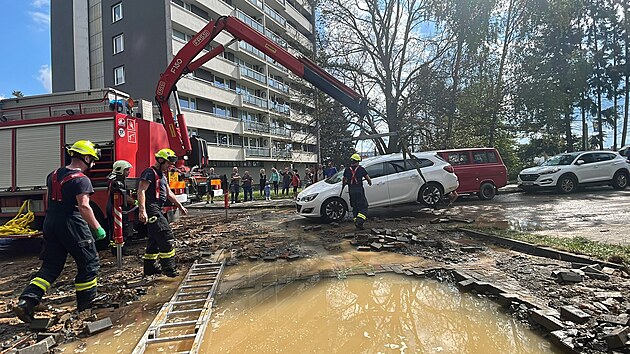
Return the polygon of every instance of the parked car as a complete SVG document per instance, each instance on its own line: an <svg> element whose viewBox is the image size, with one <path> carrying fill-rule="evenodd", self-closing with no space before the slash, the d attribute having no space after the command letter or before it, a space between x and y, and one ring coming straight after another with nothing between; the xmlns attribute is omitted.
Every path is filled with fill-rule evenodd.
<svg viewBox="0 0 630 354"><path fill-rule="evenodd" d="M367 199L370 207L389 206L412 202L420 202L428 206L434 206L441 200L442 196L456 190L458 186L458 180L451 165L438 156L436 152L422 152L413 154L418 159L404 159L401 153L378 156L364 159L361 163L372 179L372 186L364 185ZM326 221L337 221L343 219L350 206L347 186L341 194L342 187L343 169L329 178L311 185L299 194L296 201L297 211L300 215L307 217L320 217ZM418 167L423 174L418 173Z"/></svg>
<svg viewBox="0 0 630 354"><path fill-rule="evenodd" d="M498 151L493 148L471 148L469 149L459 149L438 151L438 154L445 160L453 166L455 173L458 177L459 183L458 194L475 194L482 200L492 200L496 194L498 189L507 185L507 169Z"/></svg>
<svg viewBox="0 0 630 354"><path fill-rule="evenodd" d="M549 159L539 166L525 169L518 175L518 186L525 191L530 191L545 188L555 188L562 193L570 193L580 186L595 185L610 185L616 189L623 189L627 187L630 174L630 165L623 156L611 151L590 151L586 152L576 152L560 154Z"/></svg>

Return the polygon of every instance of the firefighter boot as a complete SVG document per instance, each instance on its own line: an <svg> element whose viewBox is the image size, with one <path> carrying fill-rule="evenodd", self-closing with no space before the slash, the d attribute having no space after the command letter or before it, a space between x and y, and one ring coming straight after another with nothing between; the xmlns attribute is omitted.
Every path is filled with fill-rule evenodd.
<svg viewBox="0 0 630 354"><path fill-rule="evenodd" d="M160 268L157 264L155 260L149 259L144 259L144 276L157 275L158 275L162 274L162 270Z"/></svg>
<svg viewBox="0 0 630 354"><path fill-rule="evenodd" d="M104 305L108 302L110 298L108 294L97 294L95 290L93 293L86 296L82 296L78 291L77 296L77 312L81 312L91 308L96 307L100 305Z"/></svg>
<svg viewBox="0 0 630 354"><path fill-rule="evenodd" d="M354 219L354 223L356 228L361 230L365 229L364 224L365 220L363 218L359 217L358 217Z"/></svg>
<svg viewBox="0 0 630 354"><path fill-rule="evenodd" d="M179 273L176 269L175 261L174 261L173 257L169 257L171 258L161 258L160 260L160 264L162 268L162 274L166 275L168 277L176 277L180 274Z"/></svg>
<svg viewBox="0 0 630 354"><path fill-rule="evenodd" d="M34 301L27 298L23 298L19 300L17 305L12 309L14 314L21 320L26 323L31 323L33 319L34 315L34 307L37 305Z"/></svg>

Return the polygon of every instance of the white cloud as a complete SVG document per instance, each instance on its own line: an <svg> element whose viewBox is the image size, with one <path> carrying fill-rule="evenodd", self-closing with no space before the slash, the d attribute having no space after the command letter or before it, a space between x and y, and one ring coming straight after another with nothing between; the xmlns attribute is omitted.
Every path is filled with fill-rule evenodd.
<svg viewBox="0 0 630 354"><path fill-rule="evenodd" d="M34 12L28 12L31 17L32 21L41 26L46 26L46 27L50 25L50 15L51 14L42 12L36 11Z"/></svg>
<svg viewBox="0 0 630 354"><path fill-rule="evenodd" d="M45 89L47 93L53 92L52 91L52 74L51 69L49 65L42 65L39 70L38 74L35 78L40 82Z"/></svg>
<svg viewBox="0 0 630 354"><path fill-rule="evenodd" d="M31 4L33 7L38 8L44 8L44 7L48 8L50 5L50 0L33 0Z"/></svg>
<svg viewBox="0 0 630 354"><path fill-rule="evenodd" d="M3 94L0 94L0 100L4 99L7 97Z"/></svg>

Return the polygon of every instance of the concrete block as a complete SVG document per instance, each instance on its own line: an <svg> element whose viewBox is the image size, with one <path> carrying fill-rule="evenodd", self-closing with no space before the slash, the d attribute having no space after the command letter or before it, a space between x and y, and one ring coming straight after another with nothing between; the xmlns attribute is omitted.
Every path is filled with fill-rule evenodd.
<svg viewBox="0 0 630 354"><path fill-rule="evenodd" d="M512 304L512 302L519 302L519 296L518 294L510 293L499 293L497 299L499 303L500 304L505 307L506 307Z"/></svg>
<svg viewBox="0 0 630 354"><path fill-rule="evenodd" d="M591 317L589 314L573 306L567 305L569 306L564 306L560 308L561 318L580 324L587 322Z"/></svg>
<svg viewBox="0 0 630 354"><path fill-rule="evenodd" d="M582 275L581 275L574 271L566 270L562 270L564 271L559 271L557 274L557 280L562 283L573 283L582 282L583 280Z"/></svg>
<svg viewBox="0 0 630 354"><path fill-rule="evenodd" d="M318 225L314 226L310 229L313 231L319 231L323 228L322 227L321 225Z"/></svg>
<svg viewBox="0 0 630 354"><path fill-rule="evenodd" d="M126 287L129 288L133 288L138 287L145 286L148 284L146 280L144 279L137 279L135 280L131 280L126 282Z"/></svg>
<svg viewBox="0 0 630 354"><path fill-rule="evenodd" d="M300 255L296 254L292 254L287 257L288 262L289 261L293 261L296 260L300 258Z"/></svg>
<svg viewBox="0 0 630 354"><path fill-rule="evenodd" d="M584 267L589 265L585 263L573 262L571 262L571 268L575 269L579 269Z"/></svg>
<svg viewBox="0 0 630 354"><path fill-rule="evenodd" d="M267 256L262 259L266 262L271 262L276 261L277 257L273 256Z"/></svg>
<svg viewBox="0 0 630 354"><path fill-rule="evenodd" d="M394 265L393 267L392 265L392 270L397 274L403 274L403 270L401 266L399 265Z"/></svg>
<svg viewBox="0 0 630 354"><path fill-rule="evenodd" d="M549 331L555 331L560 330L565 328L564 324L560 320L559 318L552 316L548 314L543 310L534 309L530 311L530 319L534 322L544 327Z"/></svg>
<svg viewBox="0 0 630 354"><path fill-rule="evenodd" d="M355 234L353 233L348 233L344 234L343 238L346 238L347 239L355 237Z"/></svg>
<svg viewBox="0 0 630 354"><path fill-rule="evenodd" d="M461 248L460 246L460 251L468 253L475 253L483 251L483 247L475 246L462 246Z"/></svg>
<svg viewBox="0 0 630 354"><path fill-rule="evenodd" d="M480 294L484 294L488 292L489 292L490 286L490 284L486 282L479 281L475 281L473 284L473 287L476 292Z"/></svg>
<svg viewBox="0 0 630 354"><path fill-rule="evenodd" d="M604 273L600 270L601 266L598 267L594 265L590 265L585 267L580 268L589 278L602 280L607 282L610 278L610 276Z"/></svg>
<svg viewBox="0 0 630 354"><path fill-rule="evenodd" d="M594 294L596 298L603 299L612 298L622 300L623 298L622 292L614 291L612 292L595 292Z"/></svg>
<svg viewBox="0 0 630 354"><path fill-rule="evenodd" d="M469 279L471 279L471 276L467 273L461 270L453 270L452 273L453 276L457 282Z"/></svg>
<svg viewBox="0 0 630 354"><path fill-rule="evenodd" d="M626 316L605 315L604 315L599 316L600 323L601 322L609 323L617 325L626 326L628 323L628 317Z"/></svg>
<svg viewBox="0 0 630 354"><path fill-rule="evenodd" d="M414 268L410 271L416 276L421 277L425 276L425 272L418 268Z"/></svg>
<svg viewBox="0 0 630 354"><path fill-rule="evenodd" d="M251 261L257 261L259 258L258 257L254 255L251 255L247 258Z"/></svg>
<svg viewBox="0 0 630 354"><path fill-rule="evenodd" d="M397 236L396 239L397 243L398 242L408 243L409 241L410 240L406 237L402 236Z"/></svg>
<svg viewBox="0 0 630 354"><path fill-rule="evenodd" d="M112 327L113 327L113 323L109 317L103 319L96 321L88 323L87 324L87 332L90 336L91 335L104 331Z"/></svg>
<svg viewBox="0 0 630 354"><path fill-rule="evenodd" d="M41 331L46 330L46 329L54 324L54 318L34 318L30 325L30 329L36 331Z"/></svg>
<svg viewBox="0 0 630 354"><path fill-rule="evenodd" d="M414 276L414 273L412 271L408 270L403 270L403 274L409 276Z"/></svg>
<svg viewBox="0 0 630 354"><path fill-rule="evenodd" d="M472 279L468 279L457 282L457 285L460 289L465 290L472 290L472 289L474 286L475 281Z"/></svg>
<svg viewBox="0 0 630 354"><path fill-rule="evenodd" d="M51 348L56 345L56 340L52 337L48 337L28 347L17 350L19 354L44 354L49 353L50 349Z"/></svg>
<svg viewBox="0 0 630 354"><path fill-rule="evenodd" d="M37 339L35 340L40 341L47 339L46 338L50 337L55 341L53 342L57 343L61 337L61 333L57 332L39 332L37 335Z"/></svg>
<svg viewBox="0 0 630 354"><path fill-rule="evenodd" d="M613 275L615 273L616 269L608 267L603 267L602 270L602 272L608 275Z"/></svg>
<svg viewBox="0 0 630 354"><path fill-rule="evenodd" d="M620 327L612 331L603 337L606 342L609 350L621 348L625 346L626 341L628 341L628 334L630 331L630 327L624 326L625 327Z"/></svg>
<svg viewBox="0 0 630 354"><path fill-rule="evenodd" d="M574 344L573 339L566 331L562 330L559 330L550 332L550 340L564 350L562 352L571 353L579 353L576 349Z"/></svg>
<svg viewBox="0 0 630 354"><path fill-rule="evenodd" d="M358 246L357 249L357 251L362 252L369 252L371 251L371 247L367 246Z"/></svg>
<svg viewBox="0 0 630 354"><path fill-rule="evenodd" d="M376 273L372 271L364 273L368 276L375 276Z"/></svg>
<svg viewBox="0 0 630 354"><path fill-rule="evenodd" d="M375 251L380 251L383 247L382 243L374 242L370 244L370 247Z"/></svg>

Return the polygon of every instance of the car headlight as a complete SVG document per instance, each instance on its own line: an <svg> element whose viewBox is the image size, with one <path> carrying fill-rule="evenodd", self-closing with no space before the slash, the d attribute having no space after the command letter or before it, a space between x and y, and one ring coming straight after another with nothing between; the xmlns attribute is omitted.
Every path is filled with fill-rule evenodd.
<svg viewBox="0 0 630 354"><path fill-rule="evenodd" d="M300 201L305 202L309 202L315 199L318 195L318 193L314 194L312 194L302 197Z"/></svg>
<svg viewBox="0 0 630 354"><path fill-rule="evenodd" d="M554 168L554 169L545 171L543 172L538 173L541 175L552 174L560 171L562 169L558 168Z"/></svg>

